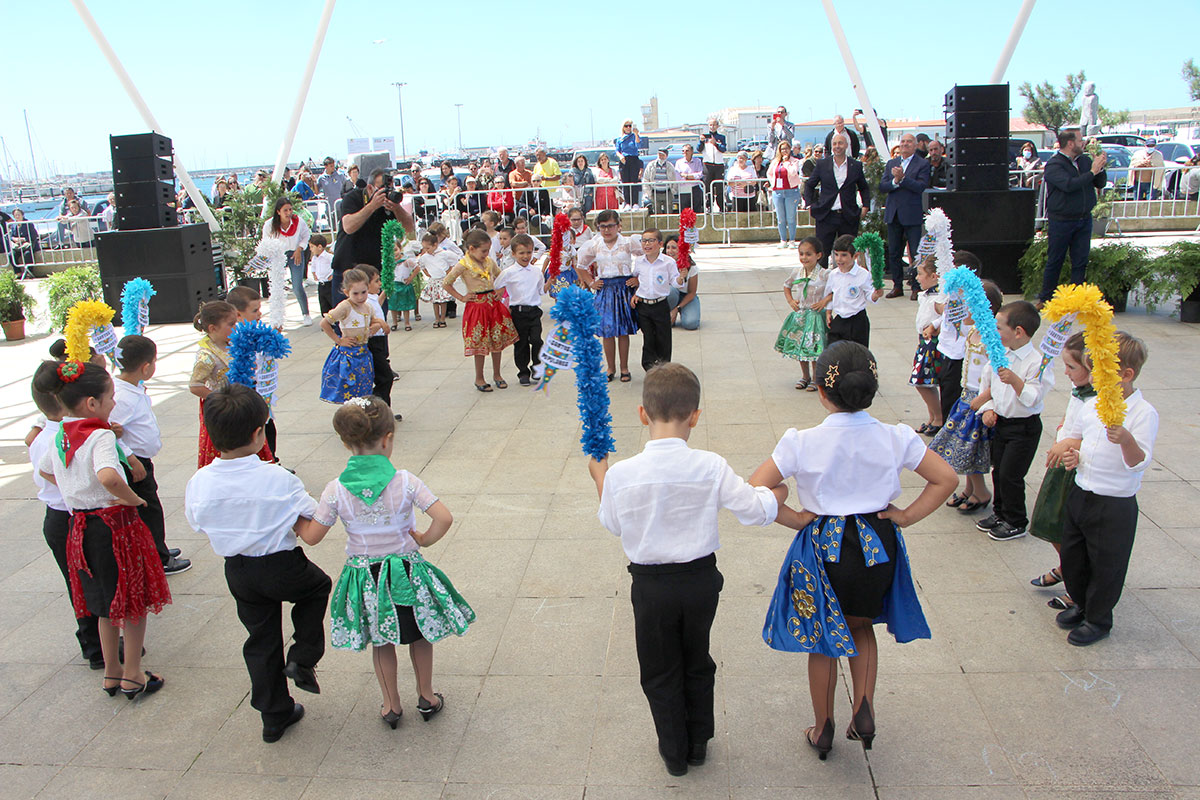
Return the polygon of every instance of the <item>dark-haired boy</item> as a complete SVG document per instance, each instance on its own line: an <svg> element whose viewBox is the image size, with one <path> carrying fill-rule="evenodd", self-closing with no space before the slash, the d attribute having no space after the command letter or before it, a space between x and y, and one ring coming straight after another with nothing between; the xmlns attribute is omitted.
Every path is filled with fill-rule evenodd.
<svg viewBox="0 0 1200 800"><path fill-rule="evenodd" d="M153 340L141 335L128 335L118 342L117 372L114 378L114 407L108 421L119 424L121 433L118 441L127 454L135 457L125 471L130 488L146 502L136 510L150 531L167 576L187 571L191 566L191 560L180 557L180 550L166 546L165 514L159 497L152 458L162 450L161 433L144 383L153 377L156 370L157 348Z"/></svg>
<svg viewBox="0 0 1200 800"><path fill-rule="evenodd" d="M1158 413L1133 386L1148 355L1143 341L1124 332L1117 332L1118 372L1127 409L1122 426L1106 427L1098 417L1096 396L1086 401L1082 411L1063 432L1064 441L1071 440L1073 446L1064 457L1064 466L1076 470L1076 481L1066 500L1062 547L1062 571L1068 592L1077 605L1059 613L1055 622L1069 631L1068 643L1078 646L1087 646L1108 636L1113 624L1113 610L1119 600L1135 538L1138 509L1136 497L1144 472L1151 460L1159 422Z"/></svg>
<svg viewBox="0 0 1200 800"><path fill-rule="evenodd" d="M540 364L540 351L543 345L541 320L542 312L540 305L544 289L544 273L533 264L534 240L526 234L516 234L511 241L511 264L503 269L494 281L495 290L506 289L509 299L509 308L518 337L514 347L514 361L517 368L520 385L531 386L531 359L533 368Z"/></svg>
<svg viewBox="0 0 1200 800"><path fill-rule="evenodd" d="M855 249L852 236L844 233L835 239L832 246L834 268L830 269L824 296L832 296L826 308L827 343L843 340L854 341L869 348L870 324L866 311L867 304L876 302L883 294L883 289L873 289L871 274L865 269L855 263Z"/></svg>
<svg viewBox="0 0 1200 800"><path fill-rule="evenodd" d="M689 448L686 440L699 418L700 383L693 372L681 364L667 363L655 367L646 374L638 417L649 428L650 440L642 452L609 468L607 460L589 459L589 469L600 495L599 519L608 530L619 537L630 562L632 601L641 684L655 722L659 751L670 774L679 776L705 761L707 742L714 734L714 680L716 666L709 653L710 631L724 579L716 566L715 550L719 548L718 509L729 508L742 524L764 526L775 520L787 490L750 487L718 454Z"/></svg>
<svg viewBox="0 0 1200 800"><path fill-rule="evenodd" d="M325 649L324 617L331 586L330 578L307 558L297 542L295 529L312 516L317 504L295 475L259 460L256 455L264 443L267 406L261 395L248 387L234 384L208 395L204 405L204 423L220 457L198 471L186 484L185 513L190 526L208 536L214 552L225 558L225 576L240 619L248 634L242 653L251 679L251 705L262 714L264 742L277 742L288 727L303 718L304 710L289 694L286 678L290 676L299 689L320 693L314 670ZM293 641L285 659L282 632L282 603L292 603Z"/></svg>
<svg viewBox="0 0 1200 800"><path fill-rule="evenodd" d="M1025 536L1028 522L1025 500L1025 477L1037 452L1042 429L1041 415L1047 390L1054 385L1054 370L1041 371L1041 353L1030 341L1040 324L1040 315L1032 303L1022 300L1003 305L995 317L1001 341L1007 349L1009 366L998 368L993 364L982 375L980 393L991 395L980 407L983 423L994 430L991 448L993 472L993 514L978 522L976 527L1000 542Z"/></svg>
<svg viewBox="0 0 1200 800"><path fill-rule="evenodd" d="M662 253L662 232L656 228L647 228L641 236L643 254L633 259L631 276L638 283L632 302L637 313L638 327L643 339L641 362L643 369L647 371L657 364L670 362L672 355L672 334L668 299L671 287L682 288L684 281L675 261Z"/></svg>

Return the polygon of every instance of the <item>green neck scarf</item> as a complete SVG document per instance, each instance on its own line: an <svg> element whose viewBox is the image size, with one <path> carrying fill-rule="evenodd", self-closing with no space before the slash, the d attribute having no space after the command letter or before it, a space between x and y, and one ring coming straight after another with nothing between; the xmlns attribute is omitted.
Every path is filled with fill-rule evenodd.
<svg viewBox="0 0 1200 800"><path fill-rule="evenodd" d="M1090 384L1072 388L1072 395L1077 398L1084 400L1094 397L1097 393L1091 384Z"/></svg>
<svg viewBox="0 0 1200 800"><path fill-rule="evenodd" d="M346 467L339 477L341 484L352 494L369 506L374 504L379 498L398 470L385 455L356 455L350 457Z"/></svg>

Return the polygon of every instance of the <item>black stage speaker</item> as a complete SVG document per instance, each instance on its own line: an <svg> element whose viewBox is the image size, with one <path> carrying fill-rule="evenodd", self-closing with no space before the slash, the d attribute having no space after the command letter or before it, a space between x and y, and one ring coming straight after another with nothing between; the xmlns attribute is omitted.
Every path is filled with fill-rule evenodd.
<svg viewBox="0 0 1200 800"><path fill-rule="evenodd" d="M947 114L1003 110L1007 113L1009 106L1009 84L989 84L987 85L957 85L945 94L945 110Z"/></svg>
<svg viewBox="0 0 1200 800"><path fill-rule="evenodd" d="M110 136L110 150L112 159L114 191L116 195L117 221L119 230L129 230L174 227L178 225L178 215L175 209L174 178L171 139L156 133Z"/></svg>
<svg viewBox="0 0 1200 800"><path fill-rule="evenodd" d="M99 234L97 238L97 253L105 302L114 308L120 308L120 295L125 283L131 278L142 277L150 281L157 291L150 304L150 321L154 324L191 322L201 303L218 299L225 291L223 275L215 268L208 226L196 224L149 230L121 230Z"/></svg>
<svg viewBox="0 0 1200 800"><path fill-rule="evenodd" d="M1007 189L1009 185L1009 169L1006 163L995 164L967 165L951 163L947 169L947 188L959 191L978 191L1001 190Z"/></svg>
<svg viewBox="0 0 1200 800"><path fill-rule="evenodd" d="M1009 159L1007 138L959 138L947 140L945 157L950 163L963 166L998 164L1008 164Z"/></svg>
<svg viewBox="0 0 1200 800"><path fill-rule="evenodd" d="M947 139L968 138L1007 138L1009 134L1009 123L1008 108L993 111L985 111L965 113L961 112L947 113L945 135Z"/></svg>
<svg viewBox="0 0 1200 800"><path fill-rule="evenodd" d="M951 221L955 248L968 250L979 256L983 262L982 277L993 279L1005 293L1020 293L1021 281L1017 263L1034 234L1036 192L1032 189L1003 189L994 191L927 190L924 194L924 210L936 207L943 209Z"/></svg>

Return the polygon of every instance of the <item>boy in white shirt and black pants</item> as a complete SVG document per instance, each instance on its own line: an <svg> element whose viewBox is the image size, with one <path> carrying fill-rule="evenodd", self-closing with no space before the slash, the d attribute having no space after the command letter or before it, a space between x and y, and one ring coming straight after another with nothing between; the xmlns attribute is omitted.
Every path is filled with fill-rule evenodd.
<svg viewBox="0 0 1200 800"><path fill-rule="evenodd" d="M633 261L631 277L637 280L636 292L631 301L637 313L638 327L643 337L643 345L641 363L644 370L648 371L658 363L670 362L672 355L672 335L668 297L672 287L681 288L685 282L674 260L662 254L662 232L656 228L648 228L641 236L643 254Z"/></svg>
<svg viewBox="0 0 1200 800"><path fill-rule="evenodd" d="M1031 338L1040 325L1040 316L1033 304L1026 301L1016 301L1001 307L995 318L999 335L1008 352L1009 366L998 368L993 364L982 374L979 398L985 399L980 408L983 424L994 429L991 451L993 486L993 514L977 523L976 527L994 540L1005 541L1025 536L1028 522L1025 500L1025 478L1038 449L1042 428L1041 415L1046 392L1053 386L1054 373L1052 369L1041 370L1041 351L1033 346Z"/></svg>
<svg viewBox="0 0 1200 800"><path fill-rule="evenodd" d="M194 529L207 535L215 553L225 558L225 576L240 619L249 634L242 651L251 680L251 705L262 714L264 742L277 742L288 727L302 719L305 709L291 698L285 678L290 677L299 689L320 693L314 670L325 649L324 617L332 584L328 575L309 561L297 543L295 528L311 518L317 504L296 476L256 457L265 440L264 427L268 414L266 403L252 388L234 384L208 395L204 405L204 423L221 457L199 470L188 482L185 493L185 515ZM285 658L282 634L282 603L292 603L293 643Z"/></svg>
<svg viewBox="0 0 1200 800"><path fill-rule="evenodd" d="M830 269L826 285L825 296L833 295L826 309L827 344L842 340L850 340L869 348L870 325L866 310L867 302L876 303L883 293L882 289L873 289L871 273L854 263L855 249L852 236L843 233L835 239L832 246L835 269Z"/></svg>
<svg viewBox="0 0 1200 800"><path fill-rule="evenodd" d="M332 254L327 251L328 241L323 235L314 233L309 238L309 249L311 256L310 265L314 279L318 282L317 293L321 316L325 315L333 308L332 297Z"/></svg>
<svg viewBox="0 0 1200 800"><path fill-rule="evenodd" d="M127 454L135 457L139 465L135 474L132 460L126 478L130 488L146 502L136 510L150 531L167 576L189 570L191 561L180 557L180 549L167 548L164 511L159 497L152 458L161 451L162 445L160 430L148 395L143 384L155 375L157 350L155 341L140 335L128 335L119 340L117 351L119 372L114 377L114 406L109 422L119 424L121 432L118 441Z"/></svg>
<svg viewBox="0 0 1200 800"><path fill-rule="evenodd" d="M1097 415L1097 396L1086 401L1083 409L1061 433L1075 445L1064 455L1064 466L1076 470L1076 481L1066 500L1061 556L1063 579L1075 606L1059 613L1056 620L1060 627L1070 630L1067 642L1079 646L1087 646L1108 636L1113 623L1113 610L1120 597L1135 537L1138 514L1136 495L1151 458L1158 428L1158 413L1133 386L1148 355L1144 342L1124 332L1117 332L1119 369L1126 410L1123 426L1105 427Z"/></svg>
<svg viewBox="0 0 1200 800"><path fill-rule="evenodd" d="M519 384L523 386L531 386L531 357L533 366L540 365L540 351L543 345L541 320L542 312L540 304L544 290L544 275L540 269L532 265L534 240L526 234L519 234L511 239L510 250L515 263L503 269L493 282L497 290L504 288L508 291L509 309L519 338L514 346L514 361L518 371Z"/></svg>
<svg viewBox="0 0 1200 800"><path fill-rule="evenodd" d="M764 526L775 520L787 488L773 491L749 486L718 454L688 448L687 439L699 416L700 382L684 365L668 363L657 366L646 375L638 417L650 430L650 440L641 453L609 467L607 461L589 460L589 469L600 495L599 519L607 529L619 537L630 562L632 604L641 683L655 723L660 754L670 775L685 775L689 765L704 764L708 740L714 735L714 690L716 666L709 653L709 637L724 579L716 566L715 550L719 547L717 515L720 508L730 509L742 524Z"/></svg>

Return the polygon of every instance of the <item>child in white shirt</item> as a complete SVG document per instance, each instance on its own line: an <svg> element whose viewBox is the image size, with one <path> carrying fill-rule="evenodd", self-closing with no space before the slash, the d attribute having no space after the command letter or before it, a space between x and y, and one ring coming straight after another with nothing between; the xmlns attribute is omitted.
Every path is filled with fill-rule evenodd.
<svg viewBox="0 0 1200 800"><path fill-rule="evenodd" d="M540 351L543 347L540 303L544 289L544 276L540 269L532 265L533 253L533 238L523 234L519 234L513 238L511 245L513 263L502 271L493 283L497 290L503 288L508 292L509 308L518 337L514 347L514 361L518 371L519 383L524 386L531 385L531 358L533 368L540 364Z"/></svg>
<svg viewBox="0 0 1200 800"><path fill-rule="evenodd" d="M926 406L928 419L916 432L934 437L943 424L938 383L943 358L938 348L942 312L945 305L945 297L937 292L938 278L934 256L929 256L918 265L917 281L921 289L915 323L918 342L912 365L910 384L916 388Z"/></svg>
<svg viewBox="0 0 1200 800"><path fill-rule="evenodd" d="M671 287L683 287L684 279L674 260L662 254L662 232L656 228L648 228L641 236L643 254L633 260L631 276L637 281L637 288L631 301L637 313L638 327L643 337L643 345L641 363L645 372L659 363L670 362L672 353L672 335L669 306L667 301Z"/></svg>
<svg viewBox="0 0 1200 800"><path fill-rule="evenodd" d="M435 317L434 328L446 328L447 306L453 299L442 284L443 279L458 260L450 250L439 249L438 236L433 233L426 233L421 240L421 252L417 259L418 266L427 278L421 298L434 305Z"/></svg>
<svg viewBox="0 0 1200 800"><path fill-rule="evenodd" d="M332 278L333 274L332 261L332 254L328 252L328 240L321 234L312 234L309 239L310 261L313 276L318 284L318 299L320 310L322 316L332 309Z"/></svg>
<svg viewBox="0 0 1200 800"><path fill-rule="evenodd" d="M869 272L854 263L855 249L852 236L844 234L836 238L832 246L833 258L836 269L830 269L824 294L832 297L826 308L827 344L843 340L854 341L869 348L870 325L866 310L867 302L876 303L883 293L882 289L872 289L872 278Z"/></svg>

